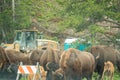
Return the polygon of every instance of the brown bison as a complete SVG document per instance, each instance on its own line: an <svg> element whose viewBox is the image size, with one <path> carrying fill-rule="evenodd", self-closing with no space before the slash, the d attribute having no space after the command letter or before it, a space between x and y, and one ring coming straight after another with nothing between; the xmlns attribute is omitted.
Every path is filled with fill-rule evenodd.
<svg viewBox="0 0 120 80"><path fill-rule="evenodd" d="M114 66L112 62L108 61L104 63L104 70L102 75L102 79L100 80L104 80L104 76L108 76L109 78L109 80L113 80L114 72Z"/></svg>
<svg viewBox="0 0 120 80"><path fill-rule="evenodd" d="M0 63L4 64L3 63L5 64L3 65L5 69L6 67L4 66L9 65L9 69L15 67L17 68L15 69L17 69L18 66L20 62L23 62L23 64L31 64L31 60L29 59L29 55L28 54L24 54L18 51L16 51L12 49L7 49L5 50L4 48L0 47L1 51L0 49L0 53L1 61L2 59L4 60ZM16 71L17 71L17 70L14 70Z"/></svg>
<svg viewBox="0 0 120 80"><path fill-rule="evenodd" d="M4 67L8 62L6 57L4 48L0 46L0 68L2 71Z"/></svg>
<svg viewBox="0 0 120 80"><path fill-rule="evenodd" d="M92 80L92 75L94 71L95 66L95 62L94 57L91 53L87 52L83 52L73 48L71 48L67 50L62 53L61 56L59 66L60 64L60 69L55 71L55 73L53 73L53 80L82 80L83 77L84 79L84 77L88 79L86 80Z"/></svg>
<svg viewBox="0 0 120 80"><path fill-rule="evenodd" d="M32 51L31 52L29 57L32 62L32 64L35 64L35 66L37 62L39 62L42 55L46 49L46 47L41 47L43 48L35 49Z"/></svg>
<svg viewBox="0 0 120 80"><path fill-rule="evenodd" d="M96 60L96 65L95 72L99 72L98 73L100 76L99 80L101 78L104 68L104 62L110 61L115 65L117 66L120 71L120 55L119 51L116 51L118 50L111 48L113 47L109 47L104 45L95 45L97 46L92 46L90 49L90 51L93 55L95 58L97 57L97 59L94 60Z"/></svg>
<svg viewBox="0 0 120 80"><path fill-rule="evenodd" d="M44 70L47 71L46 80L52 80L51 74L52 76L52 71L56 71L54 70L58 69L59 65L57 64L59 64L60 56L60 50L54 49L49 47L45 47L40 50L41 51L36 52L32 53L34 52L31 53L30 58L32 61L33 63L33 61L36 62L36 61L40 63L41 66L43 66Z"/></svg>
<svg viewBox="0 0 120 80"><path fill-rule="evenodd" d="M9 50L5 50L6 56L10 63L10 64L14 63L12 64L19 64L21 62L25 65L31 64L31 60L29 58L29 54L25 54L18 51L16 51L11 49Z"/></svg>

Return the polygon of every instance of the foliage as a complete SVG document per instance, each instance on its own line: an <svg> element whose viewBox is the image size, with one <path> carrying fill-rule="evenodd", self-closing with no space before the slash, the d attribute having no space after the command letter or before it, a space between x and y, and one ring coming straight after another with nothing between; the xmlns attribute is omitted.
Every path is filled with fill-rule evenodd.
<svg viewBox="0 0 120 80"><path fill-rule="evenodd" d="M102 33L106 32L105 31L105 29L104 28L97 25L93 25L95 24L91 25L90 24L89 29L92 34L96 34L97 32Z"/></svg>
<svg viewBox="0 0 120 80"><path fill-rule="evenodd" d="M90 26L94 28L91 29L93 29L92 34L98 31L101 32L105 30L101 29L100 28L100 27L96 25L96 21L97 22L104 20L105 15L106 17L116 21L118 24L120 21L120 0L15 0L15 15L13 16L12 0L1 0L0 3L2 8L0 11L0 26L1 32L0 30L0 35L3 35L2 30L4 30L5 34L10 34L10 37L13 38L12 33L13 35L14 30L19 29L27 28L28 30L31 26L33 18L39 22L40 22L41 26L43 26L48 29L48 28L52 26L57 27L56 32L62 32L66 29L71 28L75 28L76 30L76 32L82 31L85 29L91 30ZM96 30L95 28L94 26L96 26ZM6 3L3 2L6 1ZM51 24L56 24L54 25ZM1 38L3 38L2 36ZM8 40L9 42L9 39Z"/></svg>

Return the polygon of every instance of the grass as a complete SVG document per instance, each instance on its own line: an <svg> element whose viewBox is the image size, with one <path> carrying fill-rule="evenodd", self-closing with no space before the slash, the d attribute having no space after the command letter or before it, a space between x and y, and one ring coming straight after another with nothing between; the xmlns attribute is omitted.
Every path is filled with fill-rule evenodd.
<svg viewBox="0 0 120 80"><path fill-rule="evenodd" d="M120 80L120 72L116 71L115 72L113 78L113 80ZM96 80L98 76L99 77L100 76L96 73L94 73L93 76L92 80ZM104 80L106 80L105 77ZM87 79L82 79L85 80Z"/></svg>
<svg viewBox="0 0 120 80"><path fill-rule="evenodd" d="M113 80L120 80L120 72L116 71L114 75L114 76Z"/></svg>
<svg viewBox="0 0 120 80"><path fill-rule="evenodd" d="M116 71L115 71L114 75L113 80L120 80L120 72ZM97 73L94 73L93 76L92 80L96 80L97 78L98 77L99 77ZM22 78L19 80L26 80L28 79ZM82 79L85 80L87 79ZM44 80L43 78L42 80ZM106 80L105 78L104 80Z"/></svg>

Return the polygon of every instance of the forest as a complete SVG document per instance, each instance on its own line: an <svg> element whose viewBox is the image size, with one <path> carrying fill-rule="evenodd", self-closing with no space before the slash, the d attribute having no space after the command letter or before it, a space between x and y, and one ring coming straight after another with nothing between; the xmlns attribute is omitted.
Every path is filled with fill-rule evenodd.
<svg viewBox="0 0 120 80"><path fill-rule="evenodd" d="M0 47L2 43L9 44L13 43L14 41L15 34L15 30L21 30L25 29L30 30L37 29L41 33L43 34L43 38L57 41L61 44L63 44L65 39L70 38L77 38L86 39L87 42L90 41L92 45L102 45L102 44L113 47L120 51L120 0L0 0ZM119 80L120 78L120 73L117 71L115 71L114 80ZM97 80L96 79L98 75L94 73L93 78L93 80ZM0 75L0 80L3 76L4 77L8 79L8 77ZM107 53L111 53L113 52L109 52L105 49L106 54ZM107 57L111 59L107 54L106 58ZM120 58L118 55L117 58ZM117 62L119 61L116 58ZM112 49L107 49L110 50ZM50 51L45 51L48 52ZM75 61L77 60L76 58Z"/></svg>
<svg viewBox="0 0 120 80"><path fill-rule="evenodd" d="M90 39L94 45L96 41L97 42L100 44L104 44L111 45L118 47L119 47L120 41L120 15L120 0L0 0L0 43L12 43L14 38L14 31L16 30L27 29L31 29L34 27L35 27L45 34L45 36L49 36L46 38L51 39L53 39L59 41L63 41L58 39L63 39L71 37L77 37L81 38L81 37Z"/></svg>

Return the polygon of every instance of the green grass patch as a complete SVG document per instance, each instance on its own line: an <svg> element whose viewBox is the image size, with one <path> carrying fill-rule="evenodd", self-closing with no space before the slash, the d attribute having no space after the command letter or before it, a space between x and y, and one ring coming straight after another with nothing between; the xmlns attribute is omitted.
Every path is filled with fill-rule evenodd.
<svg viewBox="0 0 120 80"><path fill-rule="evenodd" d="M113 80L120 80L120 72L116 71L115 71L114 75ZM94 73L93 76L92 80L98 80L96 79L100 76L96 73ZM19 80L27 80L27 79L23 77ZM88 80L84 78L83 80ZM105 78L104 80L106 80Z"/></svg>

